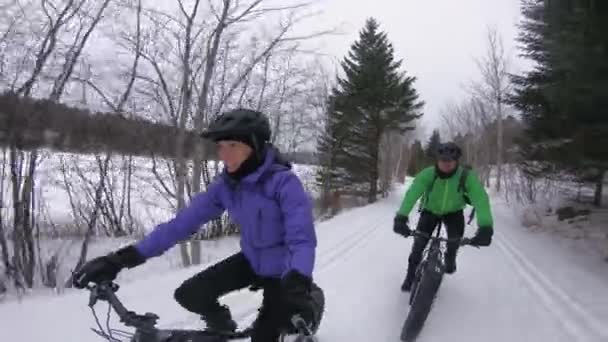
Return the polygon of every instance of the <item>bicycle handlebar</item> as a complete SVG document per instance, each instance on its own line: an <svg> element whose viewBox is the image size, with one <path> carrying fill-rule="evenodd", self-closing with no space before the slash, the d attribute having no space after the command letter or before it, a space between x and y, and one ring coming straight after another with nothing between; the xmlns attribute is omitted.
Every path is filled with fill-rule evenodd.
<svg viewBox="0 0 608 342"><path fill-rule="evenodd" d="M470 238L454 238L436 237L424 232L418 230L414 230L411 234L413 236L417 236L425 238L432 240L440 241L448 243L453 243L455 242L462 246L467 245L477 247L479 246L473 245L470 242Z"/></svg>
<svg viewBox="0 0 608 342"><path fill-rule="evenodd" d="M120 318L120 322L128 326L145 331L151 332L156 331L155 324L159 317L153 313L147 313L140 315L127 309L114 293L119 290L119 285L110 281L105 281L97 284L85 286L90 292L89 302L88 306L92 308L98 300L107 301L111 307ZM292 317L291 322L303 336L313 336L313 333L300 315L296 315Z"/></svg>
<svg viewBox="0 0 608 342"><path fill-rule="evenodd" d="M159 317L155 314L151 313L145 313L143 316L127 309L114 293L120 288L118 284L111 282L102 282L94 285L87 285L86 288L90 290L89 305L92 308L98 300L107 301L111 307L119 317L121 322L128 326L142 329L149 328L153 328L156 322Z"/></svg>

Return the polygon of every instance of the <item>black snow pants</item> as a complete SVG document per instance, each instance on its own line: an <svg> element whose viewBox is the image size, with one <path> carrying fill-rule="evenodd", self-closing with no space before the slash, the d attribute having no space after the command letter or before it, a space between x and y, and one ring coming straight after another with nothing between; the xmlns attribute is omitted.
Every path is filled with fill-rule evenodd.
<svg viewBox="0 0 608 342"><path fill-rule="evenodd" d="M444 215L445 216L438 216L426 210L421 213L417 226L417 230L431 235L440 222L443 222L447 228L447 232L448 238L462 238L464 234L465 222L464 215L462 210ZM425 248L428 243L429 239L424 237L416 236L408 260L409 264L408 268L415 269L422 259L422 255ZM450 259L455 260L459 244L457 243L448 243L445 255L446 260Z"/></svg>
<svg viewBox="0 0 608 342"><path fill-rule="evenodd" d="M174 295L177 302L189 311L203 315L207 313L216 311L219 305L218 298L230 292L254 285L263 288L263 303L257 318L251 338L251 342L274 342L279 340L281 327L283 323L282 306L280 300L280 280L275 278L261 278L255 274L245 256L239 252L206 269L185 281L176 290Z"/></svg>

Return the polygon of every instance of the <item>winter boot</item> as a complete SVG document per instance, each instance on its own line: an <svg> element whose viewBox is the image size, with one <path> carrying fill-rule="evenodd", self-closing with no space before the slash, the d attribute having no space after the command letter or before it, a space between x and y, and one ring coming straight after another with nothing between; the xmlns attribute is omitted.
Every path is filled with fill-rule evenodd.
<svg viewBox="0 0 608 342"><path fill-rule="evenodd" d="M444 269L446 274L452 274L456 272L456 251L451 250L447 250L444 256L444 263L445 269Z"/></svg>
<svg viewBox="0 0 608 342"><path fill-rule="evenodd" d="M218 304L217 308L203 315L202 314L202 319L206 322L207 330L217 332L232 332L236 331L237 327L237 323L231 318L231 314L229 309L225 306L219 306Z"/></svg>
<svg viewBox="0 0 608 342"><path fill-rule="evenodd" d="M415 276L416 268L412 263L408 267L407 274L401 287L402 292L408 292L411 290Z"/></svg>

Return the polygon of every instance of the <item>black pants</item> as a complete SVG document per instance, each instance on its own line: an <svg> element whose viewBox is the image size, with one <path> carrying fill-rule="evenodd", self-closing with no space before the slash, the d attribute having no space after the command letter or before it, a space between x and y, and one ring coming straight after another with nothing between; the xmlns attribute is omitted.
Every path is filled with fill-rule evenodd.
<svg viewBox="0 0 608 342"><path fill-rule="evenodd" d="M463 238L465 224L463 210L451 213L442 216L438 216L427 211L423 211L420 216L417 227L417 230L430 234L432 234L440 222L443 222L447 228L447 232L448 238ZM408 261L410 266L414 268L419 264L422 258L422 254L425 248L428 243L429 239L424 237L416 236ZM445 258L455 258L459 245L458 243L448 243Z"/></svg>
<svg viewBox="0 0 608 342"><path fill-rule="evenodd" d="M243 253L237 253L206 269L185 281L176 290L174 295L177 302L189 311L203 315L217 310L219 305L218 298L230 292L254 285L261 287L263 291L263 303L251 337L251 342L271 342L278 341L282 324L282 306L280 302L280 280L273 278L260 278L254 273Z"/></svg>

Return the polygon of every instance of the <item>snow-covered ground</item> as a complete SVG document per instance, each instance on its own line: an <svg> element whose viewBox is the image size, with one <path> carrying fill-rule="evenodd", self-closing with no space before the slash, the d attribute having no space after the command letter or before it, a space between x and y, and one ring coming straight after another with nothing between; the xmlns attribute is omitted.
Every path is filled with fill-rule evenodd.
<svg viewBox="0 0 608 342"><path fill-rule="evenodd" d="M500 199L494 197L493 206L497 230L495 242L490 248L463 248L458 259L458 272L446 278L419 340L424 341L608 341L608 296L608 266L599 259L578 251L561 238L521 228L520 217ZM392 219L405 189L400 187L387 198L372 205L347 211L317 225L319 243L315 279L326 292L327 305L325 317L318 335L321 341L398 341L401 327L408 310L407 296L399 290L405 271L407 257L412 240L400 238L392 232ZM95 324L87 305L88 296L85 291L71 290L61 296L27 298L22 302L0 303L0 339L8 341L95 341L100 339L88 329ZM139 270L125 271L121 289L118 294L128 308L140 312L152 311L161 315L160 324L165 327L202 327L196 316L183 310L172 300L173 291L183 280L199 271L203 266L168 271L162 257L150 261L147 270L136 277L126 275ZM244 290L224 297L223 301L231 306L235 317L243 326L253 320L261 295ZM229 241L218 255L218 259L232 252ZM474 227L468 227L466 235L474 234ZM105 306L99 305L100 313L105 314Z"/></svg>
<svg viewBox="0 0 608 342"><path fill-rule="evenodd" d="M83 174L86 180L97 184L99 176L99 169L97 161L94 155L90 155L44 151L42 160L38 167L36 183L41 192L41 201L49 206L48 214L55 224L73 224L73 215L69 196L65 186L65 181L62 171L62 164L68 181L73 187L77 198L92 186L84 187L79 172ZM155 168L166 184L171 188L171 173L166 160L158 159L155 166L151 158L139 157L133 157L132 198L132 212L135 220L141 224L147 230L151 229L159 222L170 218L173 214L174 199L165 195L165 191L152 170ZM118 204L121 198L125 171L125 162L123 156L113 156L110 162L109 183ZM293 170L300 178L305 188L313 197L317 197L315 182L316 167L308 165L293 165ZM7 221L12 217L11 206L0 207L0 212ZM5 198L11 198L11 188L8 182L3 189ZM212 178L214 170L214 161L209 161L209 167Z"/></svg>
<svg viewBox="0 0 608 342"><path fill-rule="evenodd" d="M90 207L86 200L93 190L91 185L84 186L85 182L79 174L81 172L87 182L97 183L100 168L94 155L53 152L46 150L41 152L42 157L38 169L36 182L39 192L38 199L44 208L43 217L39 219L42 233L39 242L39 264L45 264L54 253L59 256L58 275L59 289L69 275L78 260L83 239L82 234L86 228L86 224L80 220L80 234L75 229L76 224L69 195L65 185L66 180L73 187L71 199L87 213ZM174 214L175 199L168 199L153 172L154 164L150 158L133 157L133 166L131 212L137 227L144 231L150 231L158 224L171 218ZM117 206L122 202L125 158L121 156L115 156L111 158L108 185L112 192ZM202 261L209 260L224 255L224 250L234 251L238 246L238 241L234 238L223 241L203 241ZM128 239L112 239L94 238L89 245L88 258L107 253L131 241ZM294 172L299 176L307 191L313 198L317 197L315 178L316 167L308 165L293 165ZM0 186L4 199L9 199L4 205L0 205L0 214L4 222L12 221L11 187L6 177L4 187ZM163 271L180 264L180 252L176 249L163 258L154 267ZM171 186L171 177L166 161L158 159L155 167L165 183ZM44 288L40 283L40 273L37 269L35 273L36 280L34 289L26 296L37 296L52 293L52 289ZM4 302L14 300L15 293L9 288L8 293L0 293L0 305ZM135 270L133 277L139 277L148 270ZM0 265L0 280L3 280L3 265ZM54 237L49 221L57 230ZM210 161L210 168L212 173L215 165ZM8 231L9 241L8 248L12 248ZM116 207L116 212L120 212L120 208ZM64 180L63 169L66 174Z"/></svg>

